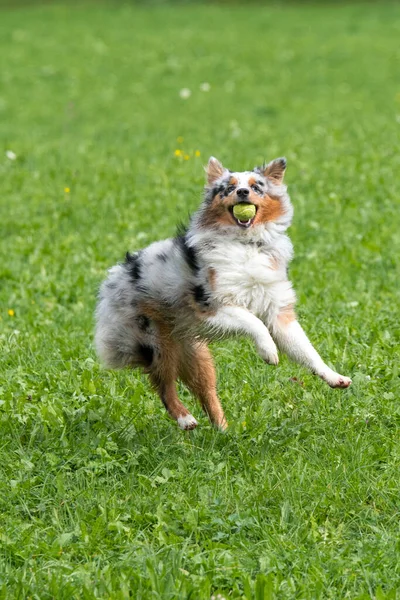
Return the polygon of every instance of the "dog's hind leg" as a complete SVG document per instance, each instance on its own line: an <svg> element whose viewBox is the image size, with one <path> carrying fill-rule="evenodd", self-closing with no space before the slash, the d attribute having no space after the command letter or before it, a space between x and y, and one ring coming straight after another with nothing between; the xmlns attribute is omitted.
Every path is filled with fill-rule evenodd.
<svg viewBox="0 0 400 600"><path fill-rule="evenodd" d="M152 384L157 391L168 413L178 424L181 429L186 430L194 429L197 425L197 421L179 399L176 389L176 382L178 378L179 366L180 346L173 336L172 331L173 327L168 321L168 315L165 315L160 307L153 303L147 302L140 305L140 312L148 319L153 322L155 330L153 331L152 346L152 361L144 371L149 375Z"/></svg>
<svg viewBox="0 0 400 600"><path fill-rule="evenodd" d="M195 396L199 399L203 409L208 416L211 422L217 427L223 430L227 429L227 424L221 404L216 391L216 377L214 363L210 352L206 344L202 343L196 343L182 348L179 363L179 376Z"/></svg>
<svg viewBox="0 0 400 600"><path fill-rule="evenodd" d="M178 377L178 372L179 350L177 344L167 337L162 336L160 339L160 347L155 353L154 359L148 371L151 382L157 390L166 409L172 418L177 421L180 428L184 430L193 430L197 425L197 421L179 399L176 388L176 381Z"/></svg>

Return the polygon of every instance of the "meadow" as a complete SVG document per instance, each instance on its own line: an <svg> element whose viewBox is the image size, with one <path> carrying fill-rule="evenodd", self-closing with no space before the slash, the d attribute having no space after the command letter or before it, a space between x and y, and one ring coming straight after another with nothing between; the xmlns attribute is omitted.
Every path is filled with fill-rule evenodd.
<svg viewBox="0 0 400 600"><path fill-rule="evenodd" d="M385 1L370 4L138 5L130 3L9 6L0 12L0 599L178 599L243 598L257 600L303 598L400 599L400 441L399 323L400 7ZM201 424L194 432L184 433L171 421L144 376L135 371L109 372L100 366L93 347L93 314L98 287L110 266L123 259L125 252L175 234L176 224L198 206L204 181L203 165L212 154L233 169L245 169L284 154L288 160L287 181L296 212L290 232L296 253L289 273L297 292L299 320L329 365L354 379L350 390L333 390L282 356L278 368L264 365L247 339L213 344L219 379L219 393L231 427L225 435L214 431L184 387L180 395Z"/></svg>

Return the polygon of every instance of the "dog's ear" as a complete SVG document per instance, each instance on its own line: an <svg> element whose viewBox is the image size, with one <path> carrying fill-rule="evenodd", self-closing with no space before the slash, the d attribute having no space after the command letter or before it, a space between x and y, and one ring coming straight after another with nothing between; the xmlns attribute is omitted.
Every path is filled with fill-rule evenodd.
<svg viewBox="0 0 400 600"><path fill-rule="evenodd" d="M226 170L220 162L214 157L210 157L206 168L205 168L207 179L208 184L212 184L223 175Z"/></svg>
<svg viewBox="0 0 400 600"><path fill-rule="evenodd" d="M286 158L282 157L274 160L267 164L261 167L257 167L255 170L263 175L274 183L278 185L282 183L284 176L287 164Z"/></svg>

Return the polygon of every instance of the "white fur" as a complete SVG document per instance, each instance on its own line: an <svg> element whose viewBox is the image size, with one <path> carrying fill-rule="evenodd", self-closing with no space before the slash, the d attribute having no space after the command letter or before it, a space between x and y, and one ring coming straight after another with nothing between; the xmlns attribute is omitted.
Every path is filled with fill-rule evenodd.
<svg viewBox="0 0 400 600"><path fill-rule="evenodd" d="M258 316L267 320L269 314L278 312L283 307L295 302L295 295L290 282L287 280L286 267L292 255L292 244L287 236L262 226L255 226L253 235L264 243L262 250L255 244L243 243L236 239L225 239L215 241L215 235L211 232L196 233L189 237L189 242L198 245L200 255L207 266L214 269L216 273L216 286L215 295L221 304L241 306ZM207 241L213 242L211 248ZM278 269L274 268L278 264Z"/></svg>
<svg viewBox="0 0 400 600"><path fill-rule="evenodd" d="M197 427L198 423L194 417L190 414L187 415L178 417L177 421L179 426L182 430L191 430Z"/></svg>

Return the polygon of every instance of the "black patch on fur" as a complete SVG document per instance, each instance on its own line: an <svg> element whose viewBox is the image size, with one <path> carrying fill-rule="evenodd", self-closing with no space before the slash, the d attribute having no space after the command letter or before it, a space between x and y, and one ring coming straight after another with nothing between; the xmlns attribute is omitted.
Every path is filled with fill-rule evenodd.
<svg viewBox="0 0 400 600"><path fill-rule="evenodd" d="M139 328L142 332L146 332L149 329L150 325L150 320L147 316L143 315L138 315L136 319Z"/></svg>
<svg viewBox="0 0 400 600"><path fill-rule="evenodd" d="M125 264L129 264L130 263L135 262L138 256L138 253L132 254L128 251L127 250L125 257Z"/></svg>
<svg viewBox="0 0 400 600"><path fill-rule="evenodd" d="M220 184L216 186L212 189L212 196L214 197L218 194L220 194L224 192L225 188L225 186L221 184Z"/></svg>
<svg viewBox="0 0 400 600"><path fill-rule="evenodd" d="M148 294L148 288L144 285L140 284L136 284L135 287L136 292L143 295L143 296L147 296Z"/></svg>
<svg viewBox="0 0 400 600"><path fill-rule="evenodd" d="M138 355L140 359L142 364L146 367L150 367L153 361L154 353L153 347L144 345L139 345L137 348Z"/></svg>
<svg viewBox="0 0 400 600"><path fill-rule="evenodd" d="M239 242L243 245L255 246L260 249L264 247L265 247L265 243L263 241L257 240L248 239L243 239Z"/></svg>
<svg viewBox="0 0 400 600"><path fill-rule="evenodd" d="M157 254L156 258L162 262L167 262L168 258L168 257L165 253L161 252L162 253Z"/></svg>
<svg viewBox="0 0 400 600"><path fill-rule="evenodd" d="M205 190L205 195L204 200L207 205L211 204L212 200L218 195L221 195L221 197L226 197L227 193L226 194L226 189L229 182L229 180L225 179L224 183L220 183L210 188L206 187ZM229 171L230 174L233 171Z"/></svg>
<svg viewBox="0 0 400 600"><path fill-rule="evenodd" d="M288 168L287 167L287 161L285 157L281 157L277 162L279 162L280 166L284 169Z"/></svg>
<svg viewBox="0 0 400 600"><path fill-rule="evenodd" d="M196 285L193 289L194 298L197 303L202 305L208 307L210 303L210 298L209 294L205 289L203 285Z"/></svg>
<svg viewBox="0 0 400 600"><path fill-rule="evenodd" d="M186 262L190 268L193 273L197 273L200 267L199 267L197 254L194 248L188 245L186 237L186 229L184 234L178 234L175 240L179 247L183 255Z"/></svg>
<svg viewBox="0 0 400 600"><path fill-rule="evenodd" d="M135 282L139 280L141 276L141 264L140 253L132 254L127 251L125 265L127 269L132 280Z"/></svg>
<svg viewBox="0 0 400 600"><path fill-rule="evenodd" d="M219 185L214 187L212 191L212 197L211 199L215 197L218 194L220 194L222 198L226 198L229 194L233 192L236 187L235 185L229 184L229 180L224 183L219 184Z"/></svg>
<svg viewBox="0 0 400 600"><path fill-rule="evenodd" d="M263 197L264 193L263 189L262 188L262 184L260 184L256 183L258 184L253 184L251 187L256 194L262 197Z"/></svg>

